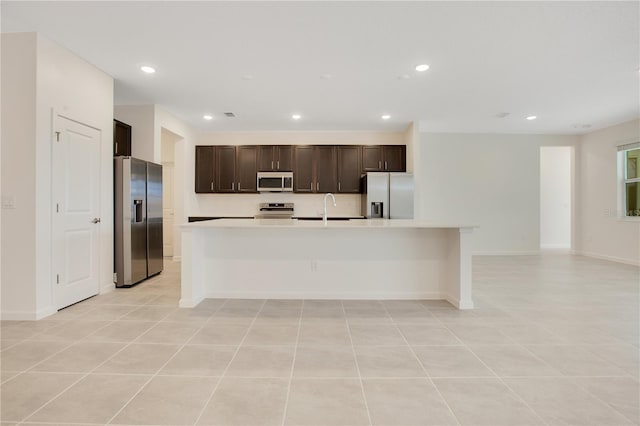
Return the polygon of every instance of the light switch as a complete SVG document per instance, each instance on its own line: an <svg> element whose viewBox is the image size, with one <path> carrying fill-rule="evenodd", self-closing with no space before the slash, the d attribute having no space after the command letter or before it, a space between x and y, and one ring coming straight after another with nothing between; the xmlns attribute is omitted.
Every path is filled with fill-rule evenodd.
<svg viewBox="0 0 640 426"><path fill-rule="evenodd" d="M15 196L11 195L3 195L1 198L1 203L2 209L14 209L16 208L15 203Z"/></svg>

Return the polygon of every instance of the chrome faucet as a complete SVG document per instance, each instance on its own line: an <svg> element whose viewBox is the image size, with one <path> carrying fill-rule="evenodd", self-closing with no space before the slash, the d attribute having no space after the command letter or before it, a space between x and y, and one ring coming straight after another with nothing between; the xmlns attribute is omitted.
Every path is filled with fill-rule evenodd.
<svg viewBox="0 0 640 426"><path fill-rule="evenodd" d="M333 200L333 204L334 208L336 205L336 201L334 195L331 193L326 193L324 197L324 209L323 222L325 226L327 223L327 198L330 196Z"/></svg>

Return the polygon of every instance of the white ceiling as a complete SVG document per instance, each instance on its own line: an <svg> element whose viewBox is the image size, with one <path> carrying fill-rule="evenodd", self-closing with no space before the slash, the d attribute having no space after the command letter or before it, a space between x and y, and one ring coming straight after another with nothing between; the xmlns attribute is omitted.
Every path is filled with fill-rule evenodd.
<svg viewBox="0 0 640 426"><path fill-rule="evenodd" d="M640 44L639 2L178 2L2 2L2 32L36 31L74 52L115 78L115 104L158 104L180 118L202 130L402 130L412 121L419 121L424 129L431 132L582 133L639 117ZM151 64L158 70L152 77L139 72L141 64ZM415 72L414 67L424 62L432 66L426 73ZM294 123L290 114L300 113L304 118ZM215 118L207 123L201 117L210 112ZM222 112L233 111L237 118L225 118ZM393 117L385 123L380 117L384 112ZM524 120L527 115L538 115L537 121ZM511 113L503 119L495 116L502 112Z"/></svg>

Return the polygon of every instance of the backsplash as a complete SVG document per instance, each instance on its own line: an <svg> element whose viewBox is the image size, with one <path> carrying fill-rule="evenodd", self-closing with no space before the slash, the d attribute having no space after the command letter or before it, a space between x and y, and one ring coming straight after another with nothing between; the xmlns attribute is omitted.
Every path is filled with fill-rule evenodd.
<svg viewBox="0 0 640 426"><path fill-rule="evenodd" d="M258 213L259 203L270 202L294 202L294 216L303 216L308 217L323 216L323 200L324 194L265 193L258 194L206 194L194 196L194 211L190 212L188 216L228 216L251 217ZM327 201L328 216L359 216L361 195L357 194L334 194L336 199L336 208L331 204L331 200Z"/></svg>

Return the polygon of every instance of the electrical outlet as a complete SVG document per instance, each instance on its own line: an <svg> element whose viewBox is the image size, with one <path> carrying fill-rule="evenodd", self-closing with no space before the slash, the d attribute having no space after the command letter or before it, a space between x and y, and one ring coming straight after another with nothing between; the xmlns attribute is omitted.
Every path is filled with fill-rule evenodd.
<svg viewBox="0 0 640 426"><path fill-rule="evenodd" d="M2 209L14 209L16 208L15 201L15 196L11 195L3 195L1 198L1 203Z"/></svg>

